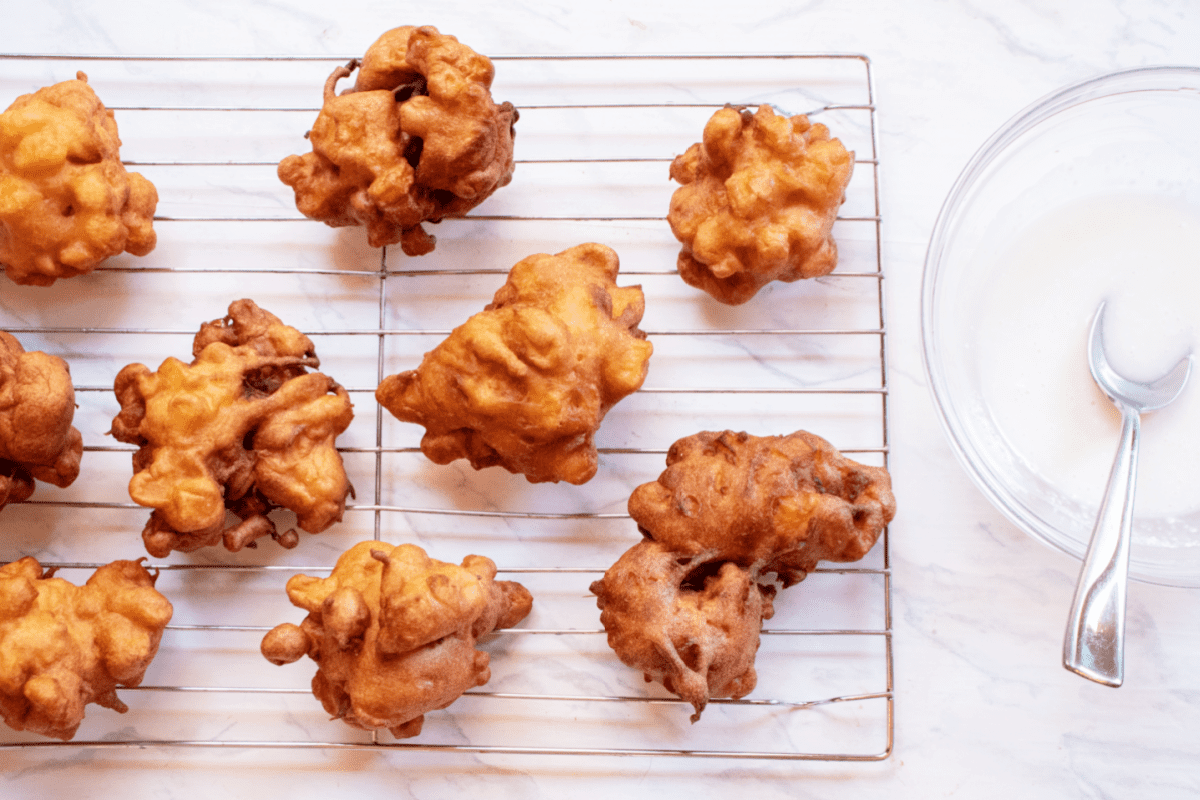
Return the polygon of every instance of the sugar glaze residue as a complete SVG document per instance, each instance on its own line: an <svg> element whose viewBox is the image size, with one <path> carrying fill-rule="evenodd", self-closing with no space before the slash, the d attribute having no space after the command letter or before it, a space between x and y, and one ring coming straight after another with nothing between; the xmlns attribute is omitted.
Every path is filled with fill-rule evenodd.
<svg viewBox="0 0 1200 800"><path fill-rule="evenodd" d="M1086 346L1091 318L1102 299L1107 301L1104 342L1116 370L1133 379L1148 380L1166 373L1184 353L1200 344L1200 209L1159 197L1114 195L1093 198L1049 213L998 251L985 292L985 306L974 328L980 384L992 418L1017 455L1037 474L1079 504L1094 507L1099 503L1118 444L1120 414L1093 382L1087 367ZM1196 370L1180 397L1169 407L1143 416L1135 516L1171 519L1200 513L1200 351Z"/></svg>

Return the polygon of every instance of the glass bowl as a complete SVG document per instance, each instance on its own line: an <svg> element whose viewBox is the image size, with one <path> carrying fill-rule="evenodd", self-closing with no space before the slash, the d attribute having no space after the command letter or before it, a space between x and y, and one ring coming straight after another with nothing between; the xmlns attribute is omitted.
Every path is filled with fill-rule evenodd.
<svg viewBox="0 0 1200 800"><path fill-rule="evenodd" d="M937 409L953 450L975 483L1003 514L1035 539L1082 559L1118 443L1119 415L1091 380L1086 361L1087 328L1099 301L1106 300L1106 341L1119 370L1142 381L1163 373L1189 348L1200 348L1200 67L1151 67L1109 74L1059 89L1015 116L974 155L950 191L934 227L925 261L921 311L925 367ZM1171 407L1144 416L1129 574L1138 580L1178 586L1200 585L1200 389L1197 374Z"/></svg>

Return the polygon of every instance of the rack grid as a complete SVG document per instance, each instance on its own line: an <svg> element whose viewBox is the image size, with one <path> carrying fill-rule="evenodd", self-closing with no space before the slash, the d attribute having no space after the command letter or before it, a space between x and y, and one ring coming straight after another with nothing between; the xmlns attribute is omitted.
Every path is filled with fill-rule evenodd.
<svg viewBox="0 0 1200 800"><path fill-rule="evenodd" d="M813 431L861 462L887 466L886 332L875 107L869 58L844 54L496 56L495 97L518 107L515 179L466 218L432 226L438 249L421 259L367 247L361 230L334 230L301 217L273 169L285 154L304 151L326 74L350 59L327 56L105 56L0 54L0 96L11 98L83 71L120 125L123 160L158 186L158 248L145 258L116 257L89 275L44 287L0 287L0 327L71 364L85 449L81 478L67 490L40 485L32 500L0 513L0 563L31 554L75 583L106 561L144 556L138 534L148 513L127 499L130 451L105 435L117 408L110 382L124 364L186 356L199 323L223 316L228 302L246 295L315 339L322 368L351 391L357 417L338 445L357 490L342 523L286 552L273 543L235 554L215 549L150 561L176 613L143 685L119 692L131 710L123 717L92 705L77 738L63 743L0 729L0 750L39 748L231 747L796 760L877 761L892 752L894 721L890 576L887 534L860 564L823 567L778 597L757 660L759 687L745 699L713 701L698 724L688 723L691 708L619 663L607 646L589 586L639 536L623 507L632 487L657 477L670 442L700 430ZM417 365L422 354L488 301L513 263L534 252L556 252L586 240L607 243L621 256L621 285L641 284L648 310L641 326L656 349L645 386L611 410L597 438L602 459L598 476L584 486L532 485L501 470L432 465L419 453L420 428L393 420L373 402L381 377ZM492 680L445 710L429 713L420 738L399 741L329 721L307 689L315 664L272 667L258 653L258 639L275 624L304 616L287 603L282 584L294 573L327 574L338 554L363 538L418 542L436 558L456 562L470 551L493 557L505 578L523 581L535 595L534 613L515 629L495 633L481 644L492 657ZM825 123L855 154L855 172L836 226L840 266L827 278L771 286L745 306L724 307L682 283L673 269L678 246L663 218L673 188L666 167L694 141L716 108L763 103Z"/></svg>

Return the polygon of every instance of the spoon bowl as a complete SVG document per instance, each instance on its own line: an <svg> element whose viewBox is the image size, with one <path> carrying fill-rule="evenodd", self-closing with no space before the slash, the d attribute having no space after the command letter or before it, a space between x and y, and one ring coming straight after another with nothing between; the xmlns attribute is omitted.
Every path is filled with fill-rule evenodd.
<svg viewBox="0 0 1200 800"><path fill-rule="evenodd" d="M1123 648L1126 593L1136 480L1141 414L1163 408L1177 398L1186 384L1191 368L1191 353L1185 355L1171 370L1156 380L1144 383L1131 380L1117 372L1109 362L1104 347L1103 320L1105 303L1101 302L1093 317L1087 349L1089 368L1094 381L1121 413L1122 427L1120 442L1076 587L1065 636L1063 662L1067 669L1096 682L1115 687L1123 683Z"/></svg>

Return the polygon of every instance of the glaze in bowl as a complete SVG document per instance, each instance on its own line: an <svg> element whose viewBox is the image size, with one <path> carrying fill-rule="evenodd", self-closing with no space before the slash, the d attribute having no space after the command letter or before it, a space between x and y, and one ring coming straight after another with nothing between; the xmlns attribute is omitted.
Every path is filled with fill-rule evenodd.
<svg viewBox="0 0 1200 800"><path fill-rule="evenodd" d="M1152 67L1112 73L1059 89L1016 115L978 150L953 186L936 221L927 252L922 287L922 331L925 368L936 408L953 450L975 484L1006 517L1034 538L1081 559L1085 551L1109 466L1116 451L1119 421L1088 378L1084 346L1088 322L1099 298L1123 307L1125 327L1152 327L1170 316L1156 308L1200 309L1200 253L1164 251L1162 239L1200 235L1200 67ZM1200 387L1192 386L1192 404L1146 421L1146 446L1154 435L1162 441L1140 473L1130 568L1132 578L1169 585L1200 586L1200 491L1191 492L1188 469L1200 476L1200 452L1181 448L1187 438L1169 428L1187 423L1200 434ZM1200 313L1192 312L1177 326L1185 339L1193 336ZM1106 413L1114 420L1087 430L1087 417ZM1179 481L1181 490L1170 493L1164 481ZM1059 449L1053 469L1045 459ZM1200 338L1185 344L1200 352ZM1104 260L1121 260L1105 272ZM1178 347L1162 359L1179 358ZM1095 259L1096 270L1079 259Z"/></svg>

